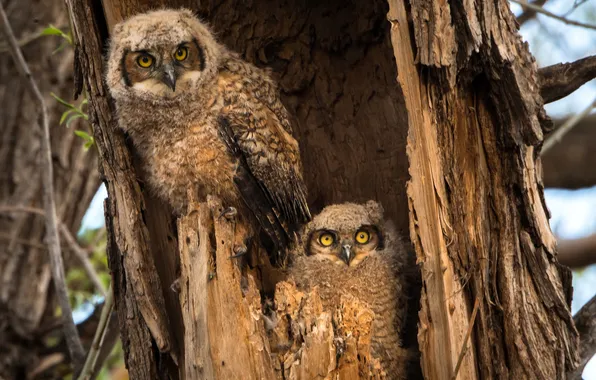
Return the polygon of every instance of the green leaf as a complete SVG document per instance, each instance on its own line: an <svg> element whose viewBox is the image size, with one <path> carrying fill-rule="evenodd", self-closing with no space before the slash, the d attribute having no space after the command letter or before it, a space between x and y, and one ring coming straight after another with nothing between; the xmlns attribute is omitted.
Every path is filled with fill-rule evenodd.
<svg viewBox="0 0 596 380"><path fill-rule="evenodd" d="M70 109L66 111L62 114L62 115L59 122L60 125L64 124L65 120L69 117L70 114L78 111L75 109Z"/></svg>
<svg viewBox="0 0 596 380"><path fill-rule="evenodd" d="M53 55L59 52L65 48L66 46L70 46L69 45L68 41L64 41L66 42L61 43L57 48L53 50L51 54Z"/></svg>
<svg viewBox="0 0 596 380"><path fill-rule="evenodd" d="M84 118L85 116L85 115L81 113L78 113L74 115L70 117L69 117L66 123L66 127L69 127L71 123L75 120L79 118Z"/></svg>
<svg viewBox="0 0 596 380"><path fill-rule="evenodd" d="M69 45L73 45L72 37L71 32L69 32L65 34L62 34L62 37L67 41Z"/></svg>
<svg viewBox="0 0 596 380"><path fill-rule="evenodd" d="M41 34L42 36L49 35L58 35L62 36L64 33L59 29L50 24L47 28L42 31Z"/></svg>
<svg viewBox="0 0 596 380"><path fill-rule="evenodd" d="M91 140L87 141L84 145L84 149L87 150L92 146L93 146L94 142L93 137Z"/></svg>
<svg viewBox="0 0 596 380"><path fill-rule="evenodd" d="M51 92L50 95L61 104L67 107L72 109L76 109L76 107L65 100L56 95L55 93Z"/></svg>
<svg viewBox="0 0 596 380"><path fill-rule="evenodd" d="M73 44L71 32L65 33L63 31L56 27L50 24L47 28L42 31L40 35L42 36L53 35L57 35L62 37L69 45ZM59 47L55 52L62 49L64 47Z"/></svg>
<svg viewBox="0 0 596 380"><path fill-rule="evenodd" d="M74 134L82 138L86 141L92 140L94 138L86 132L81 130L76 130L75 129Z"/></svg>

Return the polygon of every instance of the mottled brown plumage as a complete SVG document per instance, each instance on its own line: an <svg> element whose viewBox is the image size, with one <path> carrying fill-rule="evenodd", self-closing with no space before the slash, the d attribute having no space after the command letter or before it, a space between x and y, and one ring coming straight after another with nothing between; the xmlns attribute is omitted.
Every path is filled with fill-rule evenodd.
<svg viewBox="0 0 596 380"><path fill-rule="evenodd" d="M382 207L374 201L370 201L363 205L351 203L328 206L305 227L303 233L303 246L297 250L289 273L300 289L307 290L317 287L326 311L332 312L340 305L341 295L350 295L367 305L374 312L372 348L374 356L380 359L390 379L406 379L408 362L416 356L402 347L400 339L406 318L407 297L406 251L390 222L384 221ZM358 234L363 231L370 231L371 236L365 243L361 244L357 240L364 241ZM326 233L336 236L335 242L327 246Z"/></svg>
<svg viewBox="0 0 596 380"><path fill-rule="evenodd" d="M185 212L187 204L187 189L196 189L200 199L210 194L220 197L225 205L237 208L251 235L256 232L255 225L259 225L267 232L278 249L282 250L293 237L293 231L310 218L303 179L298 143L293 137L288 113L280 100L276 84L264 71L244 61L216 41L211 31L188 10L161 10L138 15L116 26L112 39L108 63L107 82L116 104L119 125L131 138L142 158L151 190L168 202L179 213Z"/></svg>

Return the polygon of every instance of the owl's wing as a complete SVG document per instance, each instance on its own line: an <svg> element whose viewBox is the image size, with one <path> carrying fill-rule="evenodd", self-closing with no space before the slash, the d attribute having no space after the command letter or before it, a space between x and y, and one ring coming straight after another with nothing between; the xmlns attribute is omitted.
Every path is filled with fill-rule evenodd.
<svg viewBox="0 0 596 380"><path fill-rule="evenodd" d="M279 251L283 251L294 237L294 233L302 223L309 221L311 217L306 200L306 191L301 172L301 164L298 143L286 129L283 124L289 124L288 120L281 121L275 112L265 103L254 97L250 97L241 92L227 92L224 96L224 106L219 119L220 134L232 154L237 158L239 163L234 180L245 202L255 215L264 230L268 234Z"/></svg>

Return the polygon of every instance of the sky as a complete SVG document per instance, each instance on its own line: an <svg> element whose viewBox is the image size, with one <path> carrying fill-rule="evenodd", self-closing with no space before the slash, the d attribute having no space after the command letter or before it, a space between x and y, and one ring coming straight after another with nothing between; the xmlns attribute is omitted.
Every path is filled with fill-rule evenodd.
<svg viewBox="0 0 596 380"><path fill-rule="evenodd" d="M520 32L529 45L540 67L546 66L562 62L570 62L596 53L596 31L569 25L539 14L536 19L525 23ZM551 225L556 235L562 238L577 238L596 232L596 187L572 191L557 189L549 189L545 191L546 202L552 214ZM590 105L596 97L596 81L593 80L566 98L545 106L549 115L554 118L566 117L570 114L580 112ZM573 279L574 293L572 309L573 314L596 293L596 265L575 273ZM82 229L102 227L104 223L103 206L103 199L108 195L103 184L92 201L88 211L83 220ZM596 24L596 1L592 0L579 7L567 17L587 23ZM546 3L545 9L559 15L564 15L571 9L574 2L565 0L551 0ZM583 372L584 380L596 380L596 360L592 360ZM75 319L82 319L91 311L90 307L75 312ZM511 9L518 16L521 12L521 7L513 3Z"/></svg>

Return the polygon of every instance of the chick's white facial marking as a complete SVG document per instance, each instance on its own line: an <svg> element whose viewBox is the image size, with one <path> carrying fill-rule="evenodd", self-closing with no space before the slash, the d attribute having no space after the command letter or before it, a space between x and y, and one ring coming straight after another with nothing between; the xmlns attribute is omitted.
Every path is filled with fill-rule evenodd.
<svg viewBox="0 0 596 380"><path fill-rule="evenodd" d="M221 46L215 41L210 30L187 10L160 10L135 16L118 25L115 29L110 48L110 57L108 61L107 81L112 95L116 100L129 100L134 96L151 101L167 100L196 94L202 85L214 79L217 72Z"/></svg>

